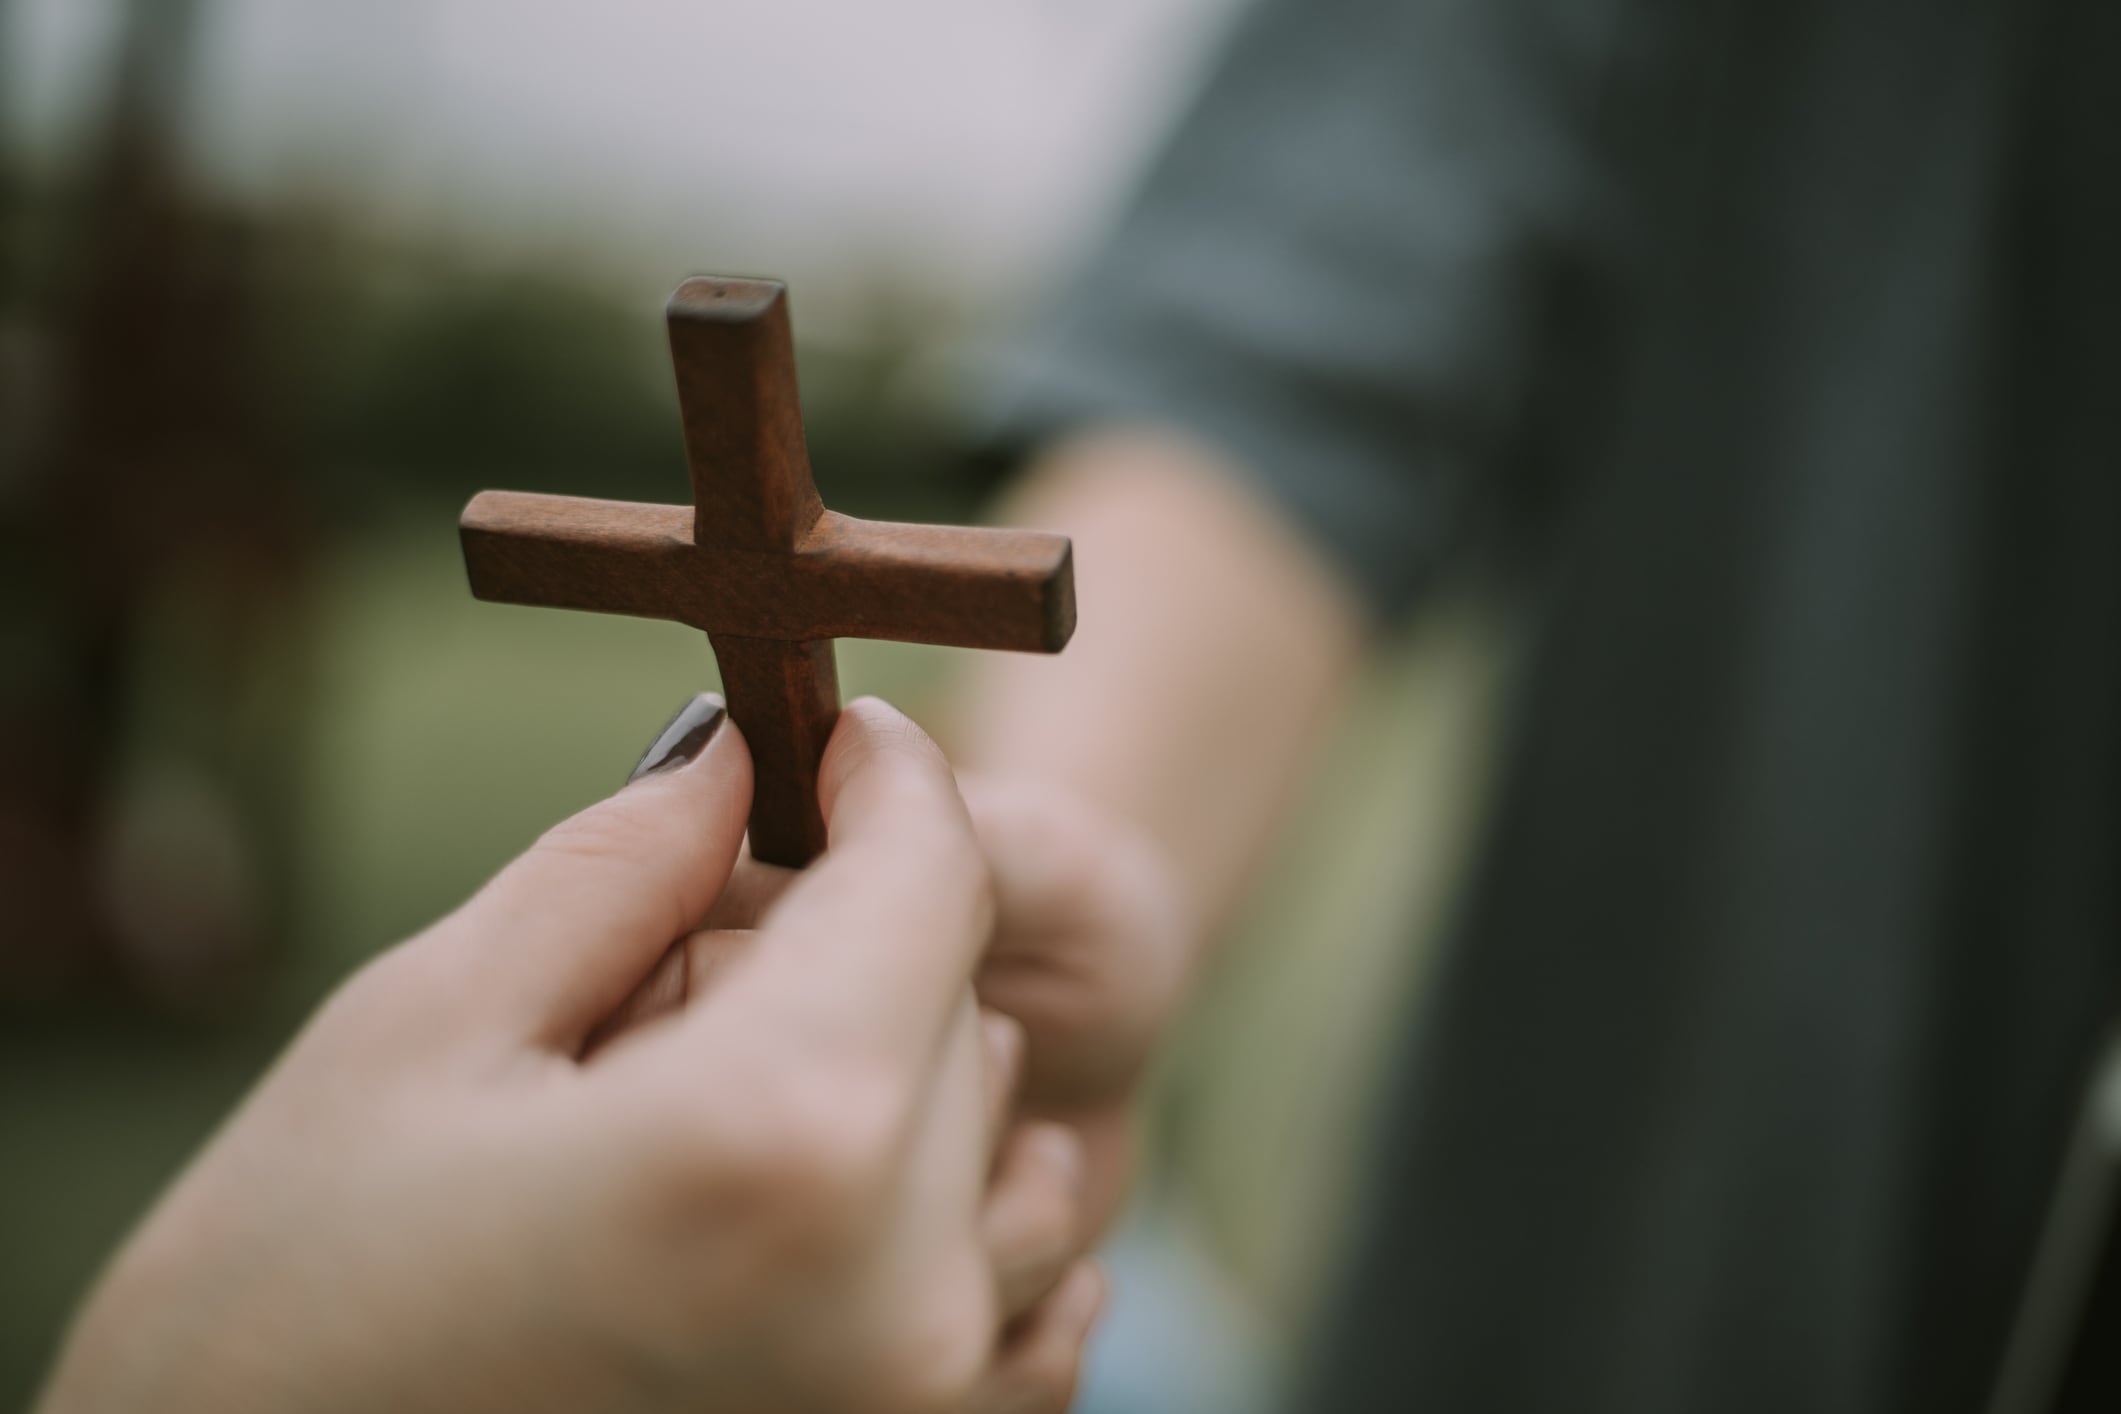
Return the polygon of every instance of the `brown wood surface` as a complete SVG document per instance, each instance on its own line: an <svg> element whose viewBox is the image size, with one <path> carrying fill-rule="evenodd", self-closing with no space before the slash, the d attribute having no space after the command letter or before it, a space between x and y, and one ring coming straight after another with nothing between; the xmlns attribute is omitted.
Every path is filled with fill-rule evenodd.
<svg viewBox="0 0 2121 1414"><path fill-rule="evenodd" d="M754 856L768 862L798 865L816 857L826 846L826 827L817 803L818 769L840 709L833 643L829 639L795 642L717 634L711 637L732 719L743 732L753 757L755 781L777 781L782 789L755 789L748 834Z"/></svg>
<svg viewBox="0 0 2121 1414"><path fill-rule="evenodd" d="M702 551L691 542L691 508L492 491L475 496L463 513L460 529L474 594L483 599L671 619L711 633L792 641L854 637L1036 652L1058 651L1072 633L1074 610L1068 539L1047 533L869 522L826 512L794 551L778 553L721 549Z"/></svg>
<svg viewBox="0 0 2121 1414"><path fill-rule="evenodd" d="M767 551L789 551L823 511L810 471L801 417L785 288L779 282L703 277L686 280L668 301L667 320L695 507L695 545Z"/></svg>
<svg viewBox="0 0 2121 1414"><path fill-rule="evenodd" d="M694 500L690 508L488 490L473 498L461 517L461 534L472 591L483 600L673 619L709 633L733 717L750 744L756 773L750 826L753 854L768 862L801 866L825 847L816 791L817 767L839 709L832 638L861 637L969 647L1057 653L1074 631L1075 611L1069 541L1049 533L867 522L825 511L813 485L802 432L784 287L773 281L697 278L682 285L669 303L669 323Z"/></svg>

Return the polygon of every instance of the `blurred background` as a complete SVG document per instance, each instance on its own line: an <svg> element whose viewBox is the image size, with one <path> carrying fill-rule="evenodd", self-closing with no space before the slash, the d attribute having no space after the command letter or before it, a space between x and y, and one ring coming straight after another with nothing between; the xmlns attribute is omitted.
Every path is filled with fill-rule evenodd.
<svg viewBox="0 0 2121 1414"><path fill-rule="evenodd" d="M612 789L664 717L714 672L702 637L676 626L474 604L464 587L454 524L464 498L486 485L677 502L687 493L660 309L690 272L769 274L790 280L811 446L826 500L857 515L968 520L982 511L951 431L990 344L1038 302L1102 225L1209 56L1234 0L907 0L889 7L692 0L367 0L0 0L0 1405L25 1400L94 1266L335 978L452 905L549 822ZM1374 1051L1419 973L1418 920L1444 888L1485 768L1481 723L1504 634L1476 604L1442 603L1377 664L1290 840L1162 1076L1155 1163L1113 1258L1119 1289L1081 1408L1114 1411L1257 1408L1333 1251ZM884 692L920 716L946 693L950 654L854 642L840 648L845 690Z"/></svg>

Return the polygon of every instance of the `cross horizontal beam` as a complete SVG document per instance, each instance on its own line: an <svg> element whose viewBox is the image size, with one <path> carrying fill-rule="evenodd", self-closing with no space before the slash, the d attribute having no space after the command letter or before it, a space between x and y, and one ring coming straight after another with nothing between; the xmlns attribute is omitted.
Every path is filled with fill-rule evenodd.
<svg viewBox="0 0 2121 1414"><path fill-rule="evenodd" d="M669 619L718 635L796 642L848 637L1047 653L1063 648L1076 624L1069 540L1052 533L870 522L825 511L788 552L694 545L695 508L488 490L474 498L462 514L461 533L472 591L481 600Z"/></svg>

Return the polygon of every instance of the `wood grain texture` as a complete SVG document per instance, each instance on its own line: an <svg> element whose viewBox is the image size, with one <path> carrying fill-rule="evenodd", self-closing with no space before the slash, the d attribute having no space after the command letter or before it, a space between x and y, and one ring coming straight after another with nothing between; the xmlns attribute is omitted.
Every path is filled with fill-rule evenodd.
<svg viewBox="0 0 2121 1414"><path fill-rule="evenodd" d="M712 634L797 641L851 637L1030 652L1058 652L1073 632L1075 613L1069 540L1049 533L871 522L825 512L794 551L778 553L695 547L690 541L691 509L525 493L483 492L468 504L459 526L472 590L481 599L676 620Z"/></svg>
<svg viewBox="0 0 2121 1414"><path fill-rule="evenodd" d="M828 839L817 790L820 763L840 710L834 650L831 641L790 642L715 634L710 637L719 665L731 718L743 732L753 759L755 780L772 780L784 787L761 792L756 785L748 829L752 854L765 862L799 867L823 852Z"/></svg>
<svg viewBox="0 0 2121 1414"><path fill-rule="evenodd" d="M698 276L683 283L668 302L667 319L695 506L695 544L759 550L788 550L823 511L810 471L801 417L785 288L779 282Z"/></svg>
<svg viewBox="0 0 2121 1414"><path fill-rule="evenodd" d="M1033 652L1060 652L1075 628L1071 549L1066 537L1039 532L883 523L853 519L823 509L812 480L802 432L784 287L777 282L702 278L685 282L669 302L669 323L694 501L688 508L491 490L475 496L462 513L460 531L472 593L483 600L671 619L707 632L720 664L731 713L750 744L755 770L751 833L753 854L766 862L801 866L826 845L816 794L817 767L839 709L832 639L854 637Z"/></svg>

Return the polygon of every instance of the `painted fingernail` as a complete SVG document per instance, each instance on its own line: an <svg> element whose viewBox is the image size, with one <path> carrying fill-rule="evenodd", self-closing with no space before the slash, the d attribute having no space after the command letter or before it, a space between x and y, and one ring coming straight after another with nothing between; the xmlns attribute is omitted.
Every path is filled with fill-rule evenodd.
<svg viewBox="0 0 2121 1414"><path fill-rule="evenodd" d="M628 777L629 784L651 774L684 765L700 754L726 718L726 706L719 694L701 693L685 704L652 742Z"/></svg>

